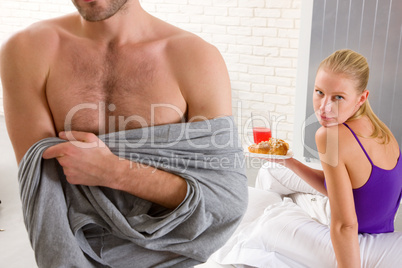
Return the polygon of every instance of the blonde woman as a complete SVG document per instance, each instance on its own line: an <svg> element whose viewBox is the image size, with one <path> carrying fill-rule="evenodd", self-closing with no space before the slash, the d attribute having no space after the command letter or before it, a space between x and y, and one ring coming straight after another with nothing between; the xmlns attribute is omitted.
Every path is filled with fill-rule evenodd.
<svg viewBox="0 0 402 268"><path fill-rule="evenodd" d="M281 163L290 169L317 190L329 197L331 211L331 222L330 227L331 239L339 267L361 267L358 233L385 233L394 231L394 218L400 203L402 184L402 162L400 158L400 150L396 139L384 123L373 113L368 101L369 92L367 88L369 76L369 67L365 57L351 50L344 49L337 51L322 61L317 71L313 96L314 110L319 122L322 126L316 133L316 142L323 170L314 170L292 158Z"/></svg>

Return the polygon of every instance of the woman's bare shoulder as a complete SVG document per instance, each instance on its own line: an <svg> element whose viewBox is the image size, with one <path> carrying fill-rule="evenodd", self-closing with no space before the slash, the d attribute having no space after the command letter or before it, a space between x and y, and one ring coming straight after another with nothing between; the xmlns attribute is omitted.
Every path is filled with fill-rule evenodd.
<svg viewBox="0 0 402 268"><path fill-rule="evenodd" d="M342 124L337 125L329 127L320 127L316 132L315 137L317 148L321 161L324 161L328 163L332 163L332 165L341 163L346 161L345 160L351 151L355 150L355 142L353 142L353 137L347 127Z"/></svg>
<svg viewBox="0 0 402 268"><path fill-rule="evenodd" d="M352 137L349 129L344 125L343 124L339 124L334 126L326 127L321 126L316 132L315 137L317 143L324 146L329 143L337 142L342 139L342 144L348 143L348 142L353 140L349 138Z"/></svg>

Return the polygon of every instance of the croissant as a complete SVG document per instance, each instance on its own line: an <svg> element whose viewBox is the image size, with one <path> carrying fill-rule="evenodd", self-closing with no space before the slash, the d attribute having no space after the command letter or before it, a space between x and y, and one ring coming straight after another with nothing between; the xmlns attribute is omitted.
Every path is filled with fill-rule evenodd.
<svg viewBox="0 0 402 268"><path fill-rule="evenodd" d="M281 139L272 138L268 141L263 141L258 144L253 144L248 147L249 152L254 153L263 154L282 155L286 155L289 149L289 144L283 140Z"/></svg>

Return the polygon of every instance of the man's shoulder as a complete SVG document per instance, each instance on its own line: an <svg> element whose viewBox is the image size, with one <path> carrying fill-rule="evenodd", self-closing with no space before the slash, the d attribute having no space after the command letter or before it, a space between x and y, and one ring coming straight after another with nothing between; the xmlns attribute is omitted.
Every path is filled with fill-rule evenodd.
<svg viewBox="0 0 402 268"><path fill-rule="evenodd" d="M173 68L178 68L180 72L184 70L189 71L189 67L191 66L190 70L195 67L202 69L205 67L209 68L210 64L219 63L224 61L220 52L216 47L199 36L193 33L189 32L185 30L180 29L178 30L174 30L166 39L166 52L167 56L172 64Z"/></svg>
<svg viewBox="0 0 402 268"><path fill-rule="evenodd" d="M60 41L60 33L62 32L62 28L60 19L53 19L34 23L26 28L13 34L7 41L3 43L0 49L0 63L2 72L7 70L14 73L22 73L27 72L39 74L44 74L48 70L50 65L56 57Z"/></svg>
<svg viewBox="0 0 402 268"><path fill-rule="evenodd" d="M218 116L231 115L231 92L230 81L226 65L220 51L213 45L195 34L182 30L172 30L171 34L166 37L166 56L172 73L175 77L182 94L188 105L188 118L195 118L199 117L206 118L214 118Z"/></svg>
<svg viewBox="0 0 402 268"><path fill-rule="evenodd" d="M154 34L155 39L162 41L165 44L166 52L176 58L179 56L182 58L187 55L191 55L195 56L198 54L202 54L209 50L212 51L217 50L214 46L197 35L189 31L182 28L177 27L171 24L154 17L152 19L152 26Z"/></svg>
<svg viewBox="0 0 402 268"><path fill-rule="evenodd" d="M167 49L172 52L180 53L182 55L186 55L186 54L194 56L199 55L208 56L204 53L210 54L218 51L216 47L199 36L193 33L184 30L180 30L173 33L168 39L167 45Z"/></svg>
<svg viewBox="0 0 402 268"><path fill-rule="evenodd" d="M60 33L63 28L63 23L64 25L69 18L66 16L57 18L45 20L36 22L21 30L15 33L5 42L3 46L3 50L15 50L15 51L23 54L28 53L41 53L39 52L44 51L50 52L50 50L55 47L60 38Z"/></svg>

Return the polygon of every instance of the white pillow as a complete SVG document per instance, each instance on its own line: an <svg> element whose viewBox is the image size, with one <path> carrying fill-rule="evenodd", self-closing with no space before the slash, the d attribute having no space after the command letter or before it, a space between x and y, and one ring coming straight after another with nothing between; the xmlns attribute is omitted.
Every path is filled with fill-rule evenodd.
<svg viewBox="0 0 402 268"><path fill-rule="evenodd" d="M278 193L282 195L288 195L293 193L300 192L312 194L322 194L317 191L298 176L294 172L287 168L278 164L266 163L260 169L257 176L256 181L255 187L260 189L273 191Z"/></svg>
<svg viewBox="0 0 402 268"><path fill-rule="evenodd" d="M248 192L249 200L247 209L242 221L241 224L246 224L253 221L262 215L265 209L271 205L282 202L282 199L279 193L257 189L252 187L248 187Z"/></svg>

